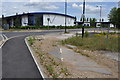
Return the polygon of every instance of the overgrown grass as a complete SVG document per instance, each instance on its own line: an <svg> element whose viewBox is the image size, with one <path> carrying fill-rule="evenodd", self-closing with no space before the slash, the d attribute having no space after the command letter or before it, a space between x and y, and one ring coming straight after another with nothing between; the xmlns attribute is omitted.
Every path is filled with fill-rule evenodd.
<svg viewBox="0 0 120 80"><path fill-rule="evenodd" d="M37 55L39 56L40 62L44 67L47 71L49 76L52 78L57 78L61 75L59 74L64 74L66 76L70 75L70 74L67 68L66 67L62 67L64 66L59 62L57 62L57 60L47 53L41 52L37 52L36 50ZM60 69L59 70L59 68L60 68Z"/></svg>
<svg viewBox="0 0 120 80"><path fill-rule="evenodd" d="M62 41L63 44L69 44L74 45L82 49L97 50L103 50L118 51L120 48L118 46L118 38L120 37L115 37L107 38L104 36L95 36L91 37L83 37L85 38L77 37L72 37Z"/></svg>
<svg viewBox="0 0 120 80"><path fill-rule="evenodd" d="M29 37L28 41L30 46L32 46L33 45L34 39L30 37Z"/></svg>
<svg viewBox="0 0 120 80"><path fill-rule="evenodd" d="M48 71L51 76L54 72L54 69L52 65L48 64L50 65L45 65L47 70L48 70Z"/></svg>

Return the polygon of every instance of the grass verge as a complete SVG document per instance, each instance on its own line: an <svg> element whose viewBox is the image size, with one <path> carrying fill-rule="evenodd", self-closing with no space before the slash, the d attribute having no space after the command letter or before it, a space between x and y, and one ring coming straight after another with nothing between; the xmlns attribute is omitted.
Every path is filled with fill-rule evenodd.
<svg viewBox="0 0 120 80"><path fill-rule="evenodd" d="M73 37L66 39L62 41L62 44L69 44L77 46L78 48L92 50L103 50L116 51L120 50L119 46L118 48L118 43L119 37L114 37L114 35L109 35L109 38L106 38L106 36L102 36L101 34L101 37L99 33L98 35L90 37L83 37L85 38L77 37Z"/></svg>
<svg viewBox="0 0 120 80"><path fill-rule="evenodd" d="M31 46L34 51L36 54L40 62L40 63L43 67L45 71L44 71L46 75L50 78L65 78L69 76L70 74L66 66L64 66L60 60L51 55L47 53L46 53L39 48L41 47L37 47L35 43L37 42L41 43L42 40L40 40L40 41L35 39L31 37L29 37L28 41L30 46ZM54 43L53 45L55 45Z"/></svg>

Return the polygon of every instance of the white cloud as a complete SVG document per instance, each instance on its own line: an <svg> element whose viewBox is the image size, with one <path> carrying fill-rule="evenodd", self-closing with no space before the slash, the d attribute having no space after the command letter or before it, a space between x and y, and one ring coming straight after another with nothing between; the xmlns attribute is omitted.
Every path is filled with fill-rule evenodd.
<svg viewBox="0 0 120 80"><path fill-rule="evenodd" d="M36 2L29 2L24 4L26 6L36 6L40 4Z"/></svg>
<svg viewBox="0 0 120 80"><path fill-rule="evenodd" d="M17 7L12 7L15 9L17 9Z"/></svg>
<svg viewBox="0 0 120 80"><path fill-rule="evenodd" d="M44 8L49 10L50 9L51 10L60 8L54 5L49 5L51 6L45 6Z"/></svg>
<svg viewBox="0 0 120 80"><path fill-rule="evenodd" d="M79 7L75 2L74 4L73 2L72 7L79 8Z"/></svg>
<svg viewBox="0 0 120 80"><path fill-rule="evenodd" d="M1 0L1 2L29 2L31 0Z"/></svg>
<svg viewBox="0 0 120 80"><path fill-rule="evenodd" d="M99 12L99 8L95 6L90 5L86 5L86 7L85 8L87 13L96 13L94 12L98 13ZM79 4L73 3L72 6L73 8L77 8L82 10L83 6L83 4L77 5Z"/></svg>
<svg viewBox="0 0 120 80"><path fill-rule="evenodd" d="M59 9L59 7L53 4L52 5L52 1L51 3L41 2L43 3L39 2L29 2L23 6L29 6L30 8L30 6L34 8L37 8L43 10L52 10Z"/></svg>
<svg viewBox="0 0 120 80"><path fill-rule="evenodd" d="M65 0L2 0L2 2L65 2ZM86 2L118 2L120 0L86 0ZM67 0L67 2L83 2L83 0Z"/></svg>
<svg viewBox="0 0 120 80"><path fill-rule="evenodd" d="M65 2L65 0L30 0L30 2ZM118 2L120 0L84 0L87 2ZM67 2L83 2L83 0L67 0Z"/></svg>

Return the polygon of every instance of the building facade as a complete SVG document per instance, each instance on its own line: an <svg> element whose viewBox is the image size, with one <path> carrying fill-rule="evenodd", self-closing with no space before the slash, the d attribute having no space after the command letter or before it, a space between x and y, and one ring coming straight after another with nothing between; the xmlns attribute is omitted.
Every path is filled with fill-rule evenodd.
<svg viewBox="0 0 120 80"><path fill-rule="evenodd" d="M74 25L75 19L75 17L68 15L58 13L44 12L38 12L34 13L31 13L17 14L13 16L3 17L3 19L5 23L2 24L7 24L10 26L8 27L21 26L65 26L65 17L66 19L66 25L69 26L74 26L75 24Z"/></svg>
<svg viewBox="0 0 120 80"><path fill-rule="evenodd" d="M120 8L120 0L118 3L118 8Z"/></svg>
<svg viewBox="0 0 120 80"><path fill-rule="evenodd" d="M92 24L89 22L84 22L84 25L83 22L81 22L77 21L76 24L77 25L83 25L87 27L115 27L109 22L96 22L93 24Z"/></svg>

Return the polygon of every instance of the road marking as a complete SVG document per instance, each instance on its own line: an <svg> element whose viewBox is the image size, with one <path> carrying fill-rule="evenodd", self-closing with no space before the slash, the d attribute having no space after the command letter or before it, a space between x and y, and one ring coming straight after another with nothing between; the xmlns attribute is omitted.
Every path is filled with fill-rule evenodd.
<svg viewBox="0 0 120 80"><path fill-rule="evenodd" d="M2 34L1 35L3 42L4 40L4 38Z"/></svg>
<svg viewBox="0 0 120 80"><path fill-rule="evenodd" d="M3 42L0 46L1 49L5 43L9 40L13 38L20 37L21 36L25 36L23 35L18 36L14 36L10 38L9 38L5 35L3 33L4 41Z"/></svg>
<svg viewBox="0 0 120 80"><path fill-rule="evenodd" d="M60 48L60 55L62 55L62 48ZM63 58L61 56L61 61L63 61Z"/></svg>
<svg viewBox="0 0 120 80"><path fill-rule="evenodd" d="M3 40L1 45L0 46L1 49L2 47L8 39L6 35L3 34L2 36Z"/></svg>
<svg viewBox="0 0 120 80"><path fill-rule="evenodd" d="M8 40L8 38L4 33L3 35L5 38L5 40Z"/></svg>
<svg viewBox="0 0 120 80"><path fill-rule="evenodd" d="M31 54L36 65L39 71L39 72L44 80L45 80L45 78L38 64L36 60L30 47L27 40L28 37L26 37L25 40L25 42Z"/></svg>
<svg viewBox="0 0 120 80"><path fill-rule="evenodd" d="M60 52L62 55L62 49L60 47Z"/></svg>

